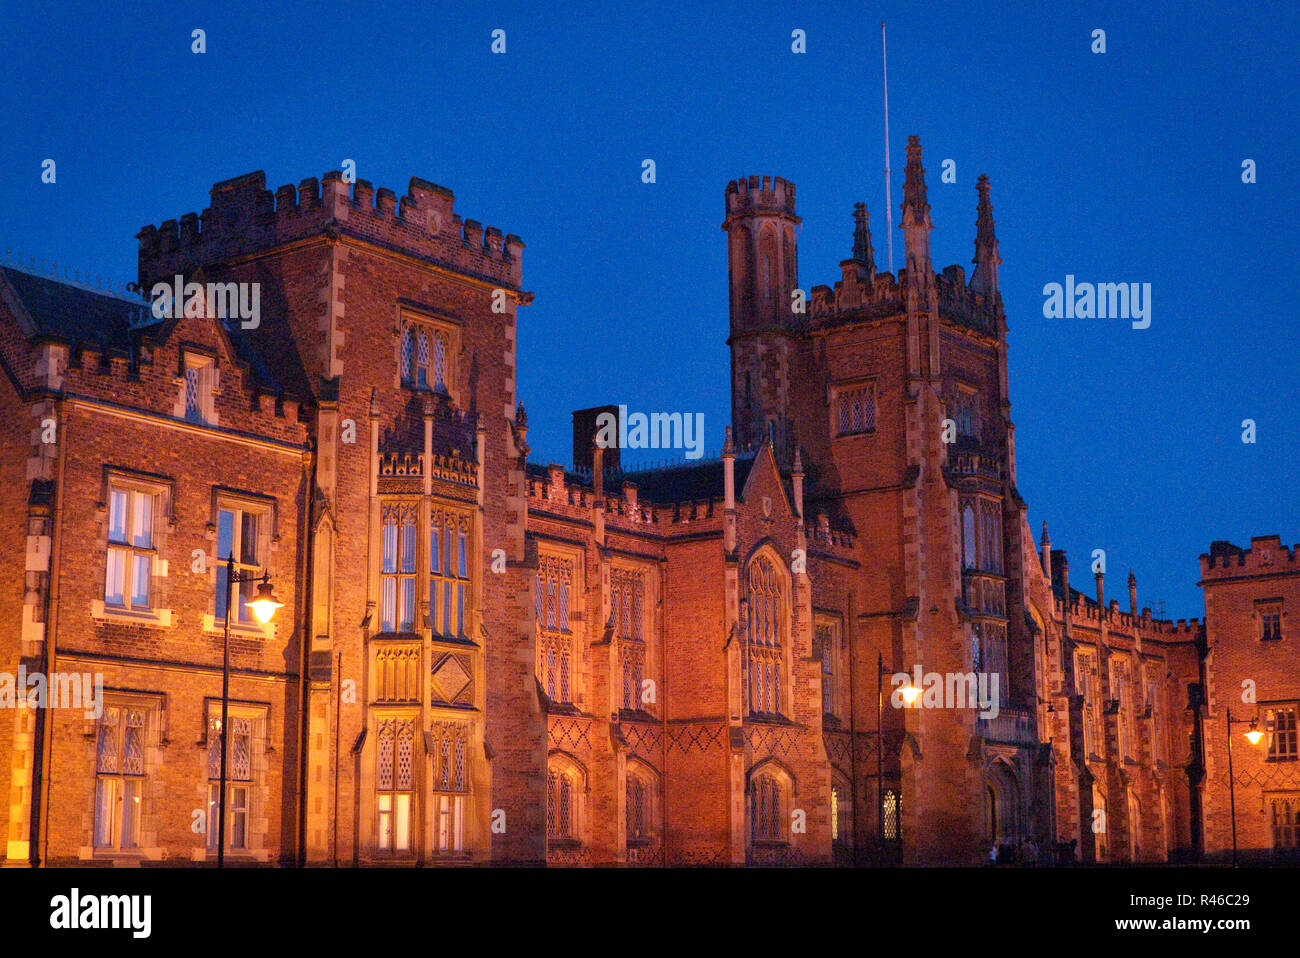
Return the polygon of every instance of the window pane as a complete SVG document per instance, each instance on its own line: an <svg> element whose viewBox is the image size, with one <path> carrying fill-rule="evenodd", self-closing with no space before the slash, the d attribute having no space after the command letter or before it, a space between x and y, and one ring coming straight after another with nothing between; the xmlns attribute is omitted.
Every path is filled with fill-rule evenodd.
<svg viewBox="0 0 1300 958"><path fill-rule="evenodd" d="M465 637L464 618L464 584L457 584L457 630L456 634L461 637Z"/></svg>
<svg viewBox="0 0 1300 958"><path fill-rule="evenodd" d="M154 496L142 493L134 493L135 511L133 517L133 543L136 547L145 548L152 548L152 525Z"/></svg>
<svg viewBox="0 0 1300 958"><path fill-rule="evenodd" d="M467 573L466 544L466 535L464 531L458 532L458 550L457 554L458 568L458 575L462 578L466 577Z"/></svg>
<svg viewBox="0 0 1300 958"><path fill-rule="evenodd" d="M401 378L406 382L410 382L412 378L413 354L412 328L408 325L403 327L401 338Z"/></svg>
<svg viewBox="0 0 1300 958"><path fill-rule="evenodd" d="M145 608L149 607L151 558L147 555L135 555L134 560L134 567L132 571L132 594L131 603L134 608Z"/></svg>
<svg viewBox="0 0 1300 958"><path fill-rule="evenodd" d="M397 568L398 531L396 521L391 519L384 521L382 535L382 572L387 573L395 573Z"/></svg>
<svg viewBox="0 0 1300 958"><path fill-rule="evenodd" d="M242 523L240 551L237 558L244 564L249 565L259 564L258 549L258 516L250 513L242 513Z"/></svg>
<svg viewBox="0 0 1300 958"><path fill-rule="evenodd" d="M451 589L452 587L450 582L444 582L443 595L442 630L442 634L448 635L451 634L451 626L452 622L451 613Z"/></svg>
<svg viewBox="0 0 1300 958"><path fill-rule="evenodd" d="M139 780L128 780L123 783L122 819L120 848L135 848L138 842L138 827L141 798Z"/></svg>
<svg viewBox="0 0 1300 958"><path fill-rule="evenodd" d="M431 523L430 548L430 571L436 574L440 572L440 551L439 547L440 539L440 527L436 519Z"/></svg>
<svg viewBox="0 0 1300 958"><path fill-rule="evenodd" d="M110 541L126 543L126 527L128 507L128 493L124 491L115 489L110 491L110 516L109 537Z"/></svg>
<svg viewBox="0 0 1300 958"><path fill-rule="evenodd" d="M116 791L118 780L99 778L96 785L94 843L98 847L112 846L113 836L112 825L117 796Z"/></svg>
<svg viewBox="0 0 1300 958"><path fill-rule="evenodd" d="M401 610L400 627L401 631L414 631L414 609L415 581L413 577L403 577L401 581Z"/></svg>
<svg viewBox="0 0 1300 958"><path fill-rule="evenodd" d="M209 799L207 817L207 845L209 849L216 849L219 827L219 784L210 784L209 789Z"/></svg>
<svg viewBox="0 0 1300 958"><path fill-rule="evenodd" d="M124 604L124 594L125 586L124 581L127 551L121 549L109 548L107 554L107 563L105 589L105 600L107 604L120 606Z"/></svg>
<svg viewBox="0 0 1300 958"><path fill-rule="evenodd" d="M402 572L415 572L415 556L416 528L413 520L402 523L400 566Z"/></svg>
<svg viewBox="0 0 1300 958"><path fill-rule="evenodd" d="M234 532L235 514L232 510L223 509L219 510L217 556L219 561L225 562L232 553L234 542Z"/></svg>
<svg viewBox="0 0 1300 958"><path fill-rule="evenodd" d="M214 609L214 615L217 620L224 621L228 613L228 597L227 593L228 583L228 569L224 563L217 567L217 582Z"/></svg>
<svg viewBox="0 0 1300 958"><path fill-rule="evenodd" d="M396 627L396 581L392 578L384 578L381 583L381 631L394 631Z"/></svg>
<svg viewBox="0 0 1300 958"><path fill-rule="evenodd" d="M399 794L395 796L397 804L396 817L395 851L407 851L410 846L410 818L411 798L410 794Z"/></svg>

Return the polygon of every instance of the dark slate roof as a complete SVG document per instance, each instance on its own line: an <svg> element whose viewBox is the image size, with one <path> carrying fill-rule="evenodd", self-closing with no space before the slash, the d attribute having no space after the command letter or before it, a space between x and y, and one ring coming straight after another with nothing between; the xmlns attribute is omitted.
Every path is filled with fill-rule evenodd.
<svg viewBox="0 0 1300 958"><path fill-rule="evenodd" d="M724 462L720 458L696 463L688 462L659 468L605 474L605 488L615 493L625 481L638 487L638 501L665 504L722 497L724 490ZM737 455L735 465L735 478L737 497L741 493L756 457L753 452ZM592 485L590 476L565 470L566 482L588 487ZM548 466L529 462L527 469L530 476L540 479L546 478Z"/></svg>
<svg viewBox="0 0 1300 958"><path fill-rule="evenodd" d="M102 353L115 350L132 353L142 336L158 337L165 321L153 317L145 301L129 299L1 266L4 278L14 290L35 326L37 336L53 336L68 341L73 349L82 344L95 344ZM271 351L279 360L274 363L267 361L267 347L258 348L250 331L243 330L238 319L223 322L237 358L248 366L253 378L253 385L275 393L282 393L284 377L276 374L272 366L291 371L289 378L295 385L295 394L301 397L309 396L296 352L290 345L292 357L286 358L279 349Z"/></svg>
<svg viewBox="0 0 1300 958"><path fill-rule="evenodd" d="M132 300L0 266L5 279L14 290L36 327L37 335L56 336L73 344L94 343L103 351L114 348L126 350L131 345L129 331L132 324L148 317L147 306L143 301Z"/></svg>

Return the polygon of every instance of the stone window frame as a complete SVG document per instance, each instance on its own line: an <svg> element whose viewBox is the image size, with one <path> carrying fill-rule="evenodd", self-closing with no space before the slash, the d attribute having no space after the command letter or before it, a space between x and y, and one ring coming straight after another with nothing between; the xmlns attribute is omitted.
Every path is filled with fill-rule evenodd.
<svg viewBox="0 0 1300 958"><path fill-rule="evenodd" d="M748 848L783 846L791 845L791 811L794 807L795 783L793 776L784 766L772 759L767 759L752 767L747 775L745 790L745 835ZM765 807L771 807L771 818L766 820L762 814ZM775 806L770 804L775 797Z"/></svg>
<svg viewBox="0 0 1300 958"><path fill-rule="evenodd" d="M227 797L227 827L225 857L229 859L256 862L270 862L270 850L267 845L271 796L268 773L274 749L271 733L271 703L230 699L227 707L230 720L245 719L250 720L250 779L233 780L230 757L232 753L228 744L228 762L227 789L247 788L245 845L241 848L231 847L234 806ZM199 771L196 799L207 814L207 824L214 835L219 828L219 808L214 797L214 788L219 785L219 774L214 776L210 765L212 752L217 750L221 709L221 697L206 696L203 701L203 716L197 748ZM216 860L215 840L209 848L209 833L205 831L195 835L199 843L192 853L193 861Z"/></svg>
<svg viewBox="0 0 1300 958"><path fill-rule="evenodd" d="M400 301L397 308L394 343L395 369L395 386L400 389L431 393L447 396L456 405L458 395L459 363L462 340L462 327L460 321L426 307ZM405 355L408 328L428 334L428 383L418 384L416 378L419 367L418 340L411 339L412 374L409 380L405 373ZM435 340L441 336L445 342L444 371L441 389L433 379Z"/></svg>
<svg viewBox="0 0 1300 958"><path fill-rule="evenodd" d="M173 610L166 606L165 586L169 573L169 562L165 557L171 532L175 530L174 502L175 481L169 477L106 464L102 470L100 500L96 505L98 532L96 543L96 558L104 563L98 571L99 590L96 598L91 601L91 616L95 621L127 623L155 627L170 627L173 623ZM155 496L152 523L152 560L150 591L151 601L148 610L109 605L104 594L106 581L111 517L111 491L118 489Z"/></svg>
<svg viewBox="0 0 1300 958"><path fill-rule="evenodd" d="M751 718L785 718L793 712L792 663L793 632L795 611L792 607L793 583L787 567L770 543L766 543L753 552L745 564L743 643L741 649L741 686L744 692L744 712ZM764 562L770 568L776 591L775 609L777 618L773 626L774 643L754 642L756 625L751 578L752 571ZM770 701L776 708L770 712L754 709L753 679L755 675L754 660L756 654L759 672L763 679L759 704L768 704L767 690L771 690ZM764 660L775 665L771 685L767 683L768 673L762 668Z"/></svg>
<svg viewBox="0 0 1300 958"><path fill-rule="evenodd" d="M219 357L214 349L187 342L180 345L177 375L174 380L178 390L177 399L172 411L175 418L196 426L220 426L220 418L216 408L216 398L219 393L220 381ZM199 406L197 419L189 414L188 381L191 368L197 371L196 389Z"/></svg>
<svg viewBox="0 0 1300 958"><path fill-rule="evenodd" d="M1300 703L1295 700L1279 700L1258 702L1259 718L1259 727L1265 732L1264 751L1264 761L1269 763L1290 762L1300 761ZM1283 734L1282 749L1275 748L1277 737L1276 720L1269 717L1271 713L1289 714L1289 726L1281 730Z"/></svg>
<svg viewBox="0 0 1300 958"><path fill-rule="evenodd" d="M545 800L545 831L548 850L554 848L576 849L588 844L589 838L587 834L588 821L587 794L589 787L588 773L584 765L567 752L552 750L547 759L547 776ZM558 810L554 809L555 790L562 789L566 783L568 787L569 806L567 817L560 828L561 820Z"/></svg>
<svg viewBox="0 0 1300 958"><path fill-rule="evenodd" d="M829 435L834 440L874 435L878 431L879 393L877 375L857 377L830 383L827 388L828 421ZM870 400L870 425L865 428L841 431L840 398L862 391Z"/></svg>
<svg viewBox="0 0 1300 958"><path fill-rule="evenodd" d="M1282 627L1285 616L1283 597L1270 597L1254 600L1252 618L1259 622L1256 630L1258 640L1262 642L1269 642L1280 641L1283 637Z"/></svg>
<svg viewBox="0 0 1300 958"><path fill-rule="evenodd" d="M585 594L585 573L584 554L581 549L548 543L539 550L537 571L534 577L535 618L538 637L536 674L542 688L555 704L583 708L586 696L585 626L581 599ZM559 571L567 571L567 597L561 590L561 577L556 577L555 610L555 624L550 626L551 616L550 595L543 572L548 563L557 566ZM557 657L556 697L551 697L546 678L546 653L553 649ZM568 697L562 696L562 671L560 664L566 651L569 657L568 680Z"/></svg>
<svg viewBox="0 0 1300 958"><path fill-rule="evenodd" d="M205 528L205 536L211 544L211 552L208 557L208 590L202 622L202 631L218 635L224 632L225 618L218 619L215 614L218 568L225 566L225 557L218 556L220 511L224 508L233 508L245 512L255 512L266 520L258 525L258 554L263 558L259 568L275 577L270 561L279 540L278 530L279 504L275 497L224 486L213 485L210 502L210 519ZM237 613L230 625L231 634L270 639L274 637L276 626L275 619L263 625L254 617L247 621L240 621Z"/></svg>
<svg viewBox="0 0 1300 958"><path fill-rule="evenodd" d="M1300 791L1290 790L1275 791L1266 789L1263 794L1263 802L1266 813L1273 853L1282 855L1292 856L1300 852ZM1278 818L1279 806L1283 806L1285 810L1284 815L1290 820L1279 823Z"/></svg>
<svg viewBox="0 0 1300 958"><path fill-rule="evenodd" d="M107 861L113 864L135 864L141 861L160 861L166 856L166 849L158 845L161 812L167 801L165 785L160 776L164 749L169 743L167 732L167 695L159 692L104 688L101 698L101 709L116 708L144 710L145 714L143 745L144 772L141 777L139 822L137 826L138 841L134 847L127 849L96 847L95 841L96 785L98 778L98 716L84 717L82 721L86 760L90 771L85 780L89 782L82 820L82 833L90 840L78 849L78 859L84 861Z"/></svg>
<svg viewBox="0 0 1300 958"><path fill-rule="evenodd" d="M980 390L975 386L963 381L953 380L949 389L949 399L946 405L946 415L954 421L957 437L971 439L978 441L980 437L982 421L981 412ZM969 431L963 431L963 412L969 414Z"/></svg>
<svg viewBox="0 0 1300 958"><path fill-rule="evenodd" d="M415 861L420 849L421 816L424 812L423 797L426 790L421 780L423 757L416 752L423 745L424 737L421 733L420 706L419 702L409 705L391 705L373 706L370 712L368 733L363 744L371 754L365 764L367 785L362 802L363 814L371 823L367 832L366 851L380 861ZM380 849L381 799L385 794L395 796L388 813L393 816L392 837L396 837L397 794L410 794L407 849L398 849L394 840L388 849ZM387 722L394 722L392 788L380 789L380 748L383 743L381 732ZM400 725L409 725L411 732L411 764L409 788L398 788L398 731Z"/></svg>
<svg viewBox="0 0 1300 958"><path fill-rule="evenodd" d="M814 610L813 622L814 656L820 664L821 683L823 690L823 716L829 716L838 721L846 720L847 690L848 677L846 667L847 656L845 646L843 617L836 612ZM817 636L820 628L829 628L831 668L829 674L825 668L828 649ZM826 698L824 692L828 675L831 681L832 695L831 708L826 708Z"/></svg>
<svg viewBox="0 0 1300 958"><path fill-rule="evenodd" d="M661 777L658 770L640 758L630 757L625 764L622 785L621 813L619 817L619 825L623 835L625 848L647 849L656 845L661 839L662 822L661 795ZM633 785L643 788L641 815L643 829L640 835L634 836L628 831L632 813L631 801Z"/></svg>
<svg viewBox="0 0 1300 958"><path fill-rule="evenodd" d="M649 563L629 561L614 561L609 568L610 590L609 620L618 649L617 702L616 710L640 712L658 715L657 702L644 703L644 683L647 678L658 686L659 645L656 634L653 611L657 604L657 569ZM640 588L639 597L633 590L631 608L625 617L623 604L618 600L622 583L616 585L616 580L629 580L626 585ZM627 697L629 678L639 675L633 692L634 706L629 706ZM629 634L622 625L625 621L632 627Z"/></svg>

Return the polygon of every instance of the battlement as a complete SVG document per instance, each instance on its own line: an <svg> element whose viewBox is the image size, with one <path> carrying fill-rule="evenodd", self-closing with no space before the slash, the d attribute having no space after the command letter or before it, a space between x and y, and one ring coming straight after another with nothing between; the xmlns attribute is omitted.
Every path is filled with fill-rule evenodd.
<svg viewBox="0 0 1300 958"><path fill-rule="evenodd" d="M1283 545L1279 535L1252 537L1249 548L1243 549L1226 540L1218 540L1212 543L1209 554L1199 556L1202 579L1208 579L1233 577L1245 575L1265 575L1300 572L1300 545L1289 547Z"/></svg>
<svg viewBox="0 0 1300 958"><path fill-rule="evenodd" d="M811 328L831 326L846 322L867 321L901 315L907 311L907 269L901 269L897 277L887 272L877 272L868 276L852 259L842 263L843 279L832 286L823 284L812 287L810 291L808 321ZM954 325L991 337L999 336L1001 316L1000 301L976 292L967 285L964 268L952 264L934 276L934 286L940 318Z"/></svg>
<svg viewBox="0 0 1300 958"><path fill-rule="evenodd" d="M258 171L213 184L210 205L201 215L193 213L142 228L138 235L140 284L144 286L215 263L332 231L372 242L516 289L521 279L520 255L525 245L518 236L455 215L451 190L414 176L401 200L388 188L377 189L365 179L349 185L337 171L268 191L264 172Z"/></svg>
<svg viewBox="0 0 1300 958"><path fill-rule="evenodd" d="M796 216L795 184L781 177L751 175L732 181L728 184L725 194L727 217L754 212L777 212Z"/></svg>

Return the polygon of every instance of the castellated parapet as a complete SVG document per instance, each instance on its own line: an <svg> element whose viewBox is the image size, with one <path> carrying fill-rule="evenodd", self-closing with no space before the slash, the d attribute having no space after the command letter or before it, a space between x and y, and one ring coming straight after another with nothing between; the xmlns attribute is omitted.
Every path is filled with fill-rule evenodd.
<svg viewBox="0 0 1300 958"><path fill-rule="evenodd" d="M795 216L795 184L779 176L775 177L754 175L731 181L725 190L727 215L761 211L778 212Z"/></svg>
<svg viewBox="0 0 1300 958"><path fill-rule="evenodd" d="M1202 579L1215 579L1283 573L1294 573L1300 570L1300 544L1289 548L1281 543L1280 536L1252 537L1250 548L1243 549L1227 541L1216 541L1211 544L1211 552L1199 557Z"/></svg>
<svg viewBox="0 0 1300 958"><path fill-rule="evenodd" d="M258 171L214 184L210 192L211 204L201 215L190 213L157 226L147 225L139 232L139 282L143 288L208 264L230 260L318 236L346 236L393 250L518 292L521 280L521 253L525 245L517 236L454 214L452 191L417 177L411 178L406 195L398 199L392 191L359 179L349 186L338 171L270 191L266 187L264 172Z"/></svg>

